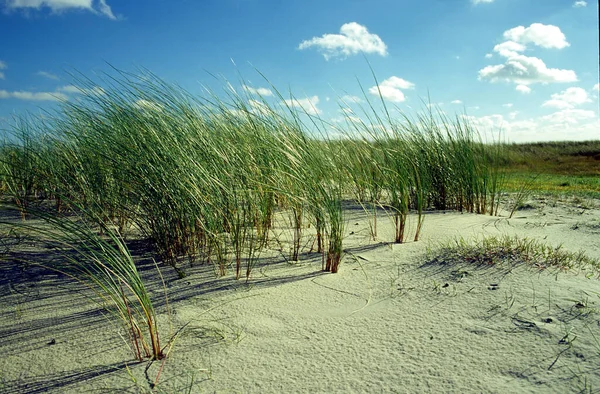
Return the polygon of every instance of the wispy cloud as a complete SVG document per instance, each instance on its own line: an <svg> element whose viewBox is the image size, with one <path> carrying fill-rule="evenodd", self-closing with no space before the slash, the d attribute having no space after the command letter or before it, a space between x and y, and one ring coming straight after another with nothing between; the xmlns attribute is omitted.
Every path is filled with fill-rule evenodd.
<svg viewBox="0 0 600 394"><path fill-rule="evenodd" d="M68 85L57 88L57 92L58 91L69 94L74 94L99 95L105 95L105 90L98 86L91 88L85 88L72 85Z"/></svg>
<svg viewBox="0 0 600 394"><path fill-rule="evenodd" d="M0 61L0 79L4 79L5 77L4 73L1 71L7 68L6 62Z"/></svg>
<svg viewBox="0 0 600 394"><path fill-rule="evenodd" d="M53 92L35 92L19 90L20 91L14 91L0 90L0 99L13 99L29 101L67 101L71 96L81 94L90 95L94 95L96 96L105 94L105 92L102 88L98 86L91 88L82 88L72 85L67 85L65 86L59 87ZM139 105L143 106L144 102Z"/></svg>
<svg viewBox="0 0 600 394"><path fill-rule="evenodd" d="M106 2L106 0L23 0L6 0L3 7L7 10L19 10L23 11L32 10L40 10L48 7L52 13L58 14L64 12L75 10L81 10L91 12L98 15L103 15L113 20L117 19L113 13L111 8Z"/></svg>
<svg viewBox="0 0 600 394"><path fill-rule="evenodd" d="M352 95L345 95L341 97L341 101L347 103L357 103L357 104L362 102L362 100L360 97Z"/></svg>
<svg viewBox="0 0 600 394"><path fill-rule="evenodd" d="M387 46L378 35L370 33L366 27L354 22L350 22L341 26L340 30L340 34L325 34L320 37L314 37L309 40L302 41L298 48L302 50L307 48L316 47L323 55L326 60L333 58L344 58L361 53L373 53L383 56L387 56Z"/></svg>
<svg viewBox="0 0 600 394"><path fill-rule="evenodd" d="M43 77L54 80L58 80L60 78L54 74L44 71L39 71L35 74Z"/></svg>
<svg viewBox="0 0 600 394"><path fill-rule="evenodd" d="M242 85L242 88L246 91L251 94L257 95L265 97L269 96L273 96L273 92L270 89L266 88L258 87L260 88L254 88L246 85Z"/></svg>
<svg viewBox="0 0 600 394"><path fill-rule="evenodd" d="M400 89L414 89L415 85L411 82L405 80L395 76L393 76L383 81L378 85L369 88L369 93L375 96L381 95L384 99L393 102L404 102L406 98L404 94Z"/></svg>
<svg viewBox="0 0 600 394"><path fill-rule="evenodd" d="M573 3L573 7L578 8L582 7L586 7L587 6L587 2L585 1L576 1Z"/></svg>
<svg viewBox="0 0 600 394"><path fill-rule="evenodd" d="M0 90L0 99L14 99L30 101L58 101L67 100L68 98L65 94L57 92L39 92L17 91L12 91Z"/></svg>
<svg viewBox="0 0 600 394"><path fill-rule="evenodd" d="M451 101L451 104L460 104L464 103L460 100L455 100Z"/></svg>
<svg viewBox="0 0 600 394"><path fill-rule="evenodd" d="M491 3L495 0L471 0L471 2L475 5L482 3Z"/></svg>

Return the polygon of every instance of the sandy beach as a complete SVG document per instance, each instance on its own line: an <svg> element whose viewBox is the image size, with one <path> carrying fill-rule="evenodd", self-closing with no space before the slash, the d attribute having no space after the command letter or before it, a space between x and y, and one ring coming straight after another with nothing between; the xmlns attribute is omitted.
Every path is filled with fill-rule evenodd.
<svg viewBox="0 0 600 394"><path fill-rule="evenodd" d="M136 363L122 327L103 314L101 308L89 301L84 286L43 268L8 261L0 266L0 387L3 393L151 392L151 383L158 382L154 392L246 392L265 393L298 392L428 392L495 393L520 392L550 393L591 392L600 388L600 288L597 272L587 269L564 272L509 263L485 267L464 263L448 263L432 258L440 244L461 237L468 240L489 236L513 235L535 239L572 252L584 250L588 256L600 260L600 200L535 198L509 220L503 211L499 217L455 212L427 213L420 241L392 245L393 226L389 217L379 214L377 241L371 239L369 217L356 206L346 210L345 252L339 274L321 273L321 255L309 251L314 236L305 228L304 251L299 262L286 262L276 245L285 245L288 232L274 227L271 250L264 252L249 282L216 276L214 266L198 265L186 269L188 276L180 280L170 267L160 267L166 284L162 285L144 241L128 240L155 302L164 346L177 333L166 361ZM15 247L20 257L47 259L47 252L29 245L25 239Z"/></svg>

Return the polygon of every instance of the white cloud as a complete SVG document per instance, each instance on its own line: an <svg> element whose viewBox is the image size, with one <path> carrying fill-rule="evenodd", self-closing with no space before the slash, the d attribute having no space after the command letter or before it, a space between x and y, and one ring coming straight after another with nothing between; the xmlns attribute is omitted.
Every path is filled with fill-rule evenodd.
<svg viewBox="0 0 600 394"><path fill-rule="evenodd" d="M310 115L319 115L322 111L317 108L317 104L321 101L319 100L318 96L313 96L311 97L302 99L298 99L284 100L285 104L290 107L300 108L305 112Z"/></svg>
<svg viewBox="0 0 600 394"><path fill-rule="evenodd" d="M494 47L494 51L498 53L504 57L509 57L518 52L522 52L526 50L525 45L512 41L505 41L504 43L498 44Z"/></svg>
<svg viewBox="0 0 600 394"><path fill-rule="evenodd" d="M374 53L383 56L387 56L387 46L378 35L374 34L368 32L367 28L355 22L350 22L341 26L340 30L340 34L325 34L320 37L314 37L309 40L302 41L297 49L306 49L312 47L316 47L323 55L326 60L337 57L344 58L361 53Z"/></svg>
<svg viewBox="0 0 600 394"><path fill-rule="evenodd" d="M272 96L273 96L273 92L270 89L266 88L258 87L260 88L254 88L246 85L242 85L242 88L249 93L265 97Z"/></svg>
<svg viewBox="0 0 600 394"><path fill-rule="evenodd" d="M475 5L482 3L491 3L495 0L471 0L471 2Z"/></svg>
<svg viewBox="0 0 600 394"><path fill-rule="evenodd" d="M272 113L272 111L270 107L265 103L254 99L250 99L249 98L248 103L251 108L249 112L250 112L257 115L268 115Z"/></svg>
<svg viewBox="0 0 600 394"><path fill-rule="evenodd" d="M527 86L522 84L518 84L515 89L519 92L523 94L528 94L531 92L531 88L530 88Z"/></svg>
<svg viewBox="0 0 600 394"><path fill-rule="evenodd" d="M583 120L593 119L597 117L596 113L590 110L572 109L565 109L554 113L540 118L542 119L557 124L561 125L570 124L577 124Z"/></svg>
<svg viewBox="0 0 600 394"><path fill-rule="evenodd" d="M4 73L1 71L7 68L6 62L0 61L0 79L4 79L5 77Z"/></svg>
<svg viewBox="0 0 600 394"><path fill-rule="evenodd" d="M342 102L349 103L361 103L362 101L362 99L360 97L352 95L345 95L341 97Z"/></svg>
<svg viewBox="0 0 600 394"><path fill-rule="evenodd" d="M61 93L53 92L38 92L16 91L11 92L4 90L0 90L0 99L14 99L30 101L56 101L67 100L68 98L65 94Z"/></svg>
<svg viewBox="0 0 600 394"><path fill-rule="evenodd" d="M163 108L165 108L161 104L151 101L143 99L138 99L133 105L133 107L143 111L151 111L162 112Z"/></svg>
<svg viewBox="0 0 600 394"><path fill-rule="evenodd" d="M34 9L38 10L44 8L49 8L54 13L59 13L71 10L83 10L91 12L95 14L102 15L114 20L117 19L112 12L111 7L107 4L105 0L98 0L95 2L92 0L5 0L5 9L10 10L20 10ZM97 3L95 8L93 3Z"/></svg>
<svg viewBox="0 0 600 394"><path fill-rule="evenodd" d="M573 7L577 8L581 7L585 7L587 6L587 2L585 1L576 1L573 3Z"/></svg>
<svg viewBox="0 0 600 394"><path fill-rule="evenodd" d="M552 94L550 100L545 101L542 105L544 107L551 107L561 109L570 109L587 102L591 101L588 96L587 92L583 89L578 87L571 87L559 93Z"/></svg>
<svg viewBox="0 0 600 394"><path fill-rule="evenodd" d="M506 59L505 64L491 65L485 67L479 71L479 79L494 82L502 81L514 83L520 85L527 85L537 83L577 82L577 75L573 70L550 68L540 58L527 56L522 53L527 49L527 44L531 44L545 48L552 48L561 49L570 45L559 28L552 25L544 25L537 22L528 27L519 26L506 31L502 34L506 40L494 47L494 51Z"/></svg>
<svg viewBox="0 0 600 394"><path fill-rule="evenodd" d="M85 88L79 87L72 85L67 85L58 88L57 91L63 92L69 94L83 94L92 96L95 95L105 95L105 90L98 86L91 88Z"/></svg>
<svg viewBox="0 0 600 394"><path fill-rule="evenodd" d="M594 85L592 89L595 91L600 91L600 83L598 83Z"/></svg>
<svg viewBox="0 0 600 394"><path fill-rule="evenodd" d="M498 114L488 115L479 117L473 116L462 116L468 121L479 131L484 138L497 140L499 130L510 142L561 140L584 140L597 139L598 129L600 129L600 122L597 115L592 111L588 111L577 109L567 109L545 116L520 120L515 120L517 113L512 111L507 119Z"/></svg>
<svg viewBox="0 0 600 394"><path fill-rule="evenodd" d="M346 116L339 117L335 117L330 119L332 123L339 123L337 124L343 123L347 123L345 122L360 124L364 122L359 117L350 115L344 115Z"/></svg>
<svg viewBox="0 0 600 394"><path fill-rule="evenodd" d="M518 26L504 32L503 36L507 40L522 44L527 44L531 43L544 48L552 48L561 49L570 46L559 27L552 25L546 25L539 23L533 23L528 27Z"/></svg>
<svg viewBox="0 0 600 394"><path fill-rule="evenodd" d="M493 57L493 54L489 53L488 52L485 56L485 58L489 58L488 59Z"/></svg>
<svg viewBox="0 0 600 394"><path fill-rule="evenodd" d="M54 80L58 80L60 78L54 74L47 72L43 71L39 71L35 74L43 77Z"/></svg>
<svg viewBox="0 0 600 394"><path fill-rule="evenodd" d="M412 83L396 76L393 76L383 81L378 85L369 88L369 93L375 96L381 95L385 99L392 102L401 102L405 101L405 97L403 93L400 89L414 89L415 85Z"/></svg>
<svg viewBox="0 0 600 394"><path fill-rule="evenodd" d="M520 112L516 111L513 111L509 113L508 116L510 120L514 120L518 114Z"/></svg>
<svg viewBox="0 0 600 394"><path fill-rule="evenodd" d="M501 105L506 108L512 108L513 106L513 104L511 103L508 103Z"/></svg>
<svg viewBox="0 0 600 394"><path fill-rule="evenodd" d="M512 53L504 64L499 65L487 66L479 71L479 79L486 79L492 82L504 81L524 85L536 83L570 82L574 82L578 80L575 72L571 70L548 68L544 62L540 59L535 57L530 57L516 53Z"/></svg>
<svg viewBox="0 0 600 394"><path fill-rule="evenodd" d="M455 100L451 101L451 104L460 104L464 103L460 100Z"/></svg>

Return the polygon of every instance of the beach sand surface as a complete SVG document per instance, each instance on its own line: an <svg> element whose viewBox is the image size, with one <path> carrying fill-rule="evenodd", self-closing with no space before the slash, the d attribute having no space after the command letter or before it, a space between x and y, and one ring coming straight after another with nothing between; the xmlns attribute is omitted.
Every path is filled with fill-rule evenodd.
<svg viewBox="0 0 600 394"><path fill-rule="evenodd" d="M497 216L452 212L427 212L420 241L393 245L393 222L381 212L378 216L376 241L371 238L370 217L355 206L346 210L345 254L338 274L321 273L321 255L309 250L313 242L312 228L304 230L305 251L297 263L285 260L290 234L283 225L274 229L270 250L263 252L250 281L215 276L215 267L199 264L185 270L189 275L180 280L170 267L160 268L165 280L164 288L143 240L130 243L157 307L163 345L167 344L171 334L178 332L167 361L136 362L127 344L124 329L88 299L89 291L79 283L37 266L24 267L8 258L0 267L0 393L152 392L150 383L158 382L153 392L345 393L349 392L546 393L592 392L600 389L600 283L596 272L588 268L565 271L512 264L509 260L495 266L479 266L458 262L430 261L439 245L461 237L466 240L505 235L532 238L572 252L584 250L588 256L600 260L600 201L547 198L535 198L508 220L506 211ZM46 260L48 252L23 243L17 245L19 257ZM416 217L412 215L409 234L411 239ZM168 308L164 298L165 289L169 299Z"/></svg>

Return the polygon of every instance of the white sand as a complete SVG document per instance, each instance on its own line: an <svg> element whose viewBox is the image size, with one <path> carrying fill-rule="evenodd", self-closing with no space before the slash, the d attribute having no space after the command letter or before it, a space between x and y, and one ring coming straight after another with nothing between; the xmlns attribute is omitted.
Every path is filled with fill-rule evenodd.
<svg viewBox="0 0 600 394"><path fill-rule="evenodd" d="M572 251L585 250L588 255L600 260L600 201L586 201L585 206L557 201L532 201L533 209L518 211L512 219L460 213L428 213L420 241L396 246L370 241L367 216L356 211L348 212L347 236L343 246L348 250L338 274L320 273L321 257L312 253L296 264L280 263L256 268L250 285L229 278L215 278L213 267L194 267L187 278L178 281L169 268L164 268L173 313L171 319L174 329L188 323L161 371L158 392L199 392L457 392L466 393L549 392L564 393L600 389L600 281L573 272L559 273L524 267L423 266L427 248L459 235L465 238L504 234L527 236ZM53 392L139 392L148 389L144 371L148 363L137 364L114 326L63 277L35 277L35 269L23 273L6 264L0 267L0 393ZM391 240L393 231L390 220L380 216L378 242ZM168 340L169 326L164 306L159 304L163 344ZM148 376L154 380L161 366L157 361L148 369ZM150 285L159 303L162 290L158 282Z"/></svg>

